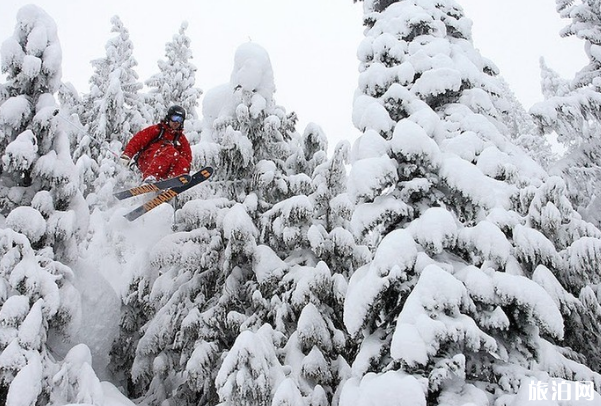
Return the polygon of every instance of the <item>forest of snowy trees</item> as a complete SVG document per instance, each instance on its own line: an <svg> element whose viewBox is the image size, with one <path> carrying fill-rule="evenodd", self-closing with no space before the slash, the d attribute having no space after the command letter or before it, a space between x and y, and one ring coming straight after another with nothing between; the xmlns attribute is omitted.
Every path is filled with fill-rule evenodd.
<svg viewBox="0 0 601 406"><path fill-rule="evenodd" d="M362 135L328 149L328 137L316 123L299 130L297 115L276 102L274 75L267 50L250 41L234 50L230 81L213 89L198 89L186 22L171 39L154 75L142 81L136 72L135 48L120 17L114 16L105 56L91 61L94 70L89 89L76 89L61 78L61 47L54 19L36 5L20 8L14 34L1 44L0 127L0 403L8 406L81 405L110 406L330 406L450 406L601 405L601 57L601 5L599 0L556 0L557 10L567 23L560 35L582 39L589 63L571 78L563 78L541 59L541 86L544 99L527 110L521 105L495 65L473 47L470 20L456 0L364 0L365 39L358 45L359 72L352 120ZM214 166L214 177L130 224L122 215L145 200L141 197L117 203L112 193L139 182L139 175L118 164L118 155L134 133L160 119L172 103L187 109L186 133L193 147L194 167ZM548 136L555 136L564 153L554 154Z"/></svg>

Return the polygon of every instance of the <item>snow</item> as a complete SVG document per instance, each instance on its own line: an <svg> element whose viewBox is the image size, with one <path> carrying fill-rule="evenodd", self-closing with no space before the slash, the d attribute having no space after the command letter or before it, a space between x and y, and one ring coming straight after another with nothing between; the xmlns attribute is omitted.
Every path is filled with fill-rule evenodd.
<svg viewBox="0 0 601 406"><path fill-rule="evenodd" d="M251 240L251 237L255 237L258 233L258 231L248 214L243 204L237 204L229 210L227 215L223 220L223 224L224 234L227 239L244 241Z"/></svg>
<svg viewBox="0 0 601 406"><path fill-rule="evenodd" d="M488 209L492 209L496 207L500 207L508 209L511 207L511 197L517 189L511 185L486 176L473 164L455 156L447 156L441 166L441 175L451 188L460 191L470 197L478 205Z"/></svg>
<svg viewBox="0 0 601 406"><path fill-rule="evenodd" d="M489 271L484 271L474 266L468 266L458 271L455 275L458 279L462 281L472 297L486 303L494 303L495 299L496 291L494 283Z"/></svg>
<svg viewBox="0 0 601 406"><path fill-rule="evenodd" d="M458 232L458 228L456 220L452 214L446 209L438 207L428 209L417 219L412 222L407 229L410 231L415 241L421 245L426 251L435 255L440 253L446 248L454 246L456 242Z"/></svg>
<svg viewBox="0 0 601 406"><path fill-rule="evenodd" d="M271 406L292 406L299 405L303 404L303 399L302 395L293 380L289 378L287 378L279 385L275 393L271 402Z"/></svg>
<svg viewBox="0 0 601 406"><path fill-rule="evenodd" d="M26 55L23 59L23 73L29 77L34 77L40 74L42 63L40 59L34 56L30 55Z"/></svg>
<svg viewBox="0 0 601 406"><path fill-rule="evenodd" d="M547 238L540 231L526 227L518 223L513 230L513 238L516 245L516 252L517 256L529 262L536 263L541 263L549 265L556 265L560 260L556 250L552 242Z"/></svg>
<svg viewBox="0 0 601 406"><path fill-rule="evenodd" d="M370 129L379 132L387 132L392 129L393 123L386 110L383 106L370 97L366 96L360 96L355 99L353 107L353 124L359 129L363 131Z"/></svg>
<svg viewBox="0 0 601 406"><path fill-rule="evenodd" d="M386 189L394 184L398 179L395 162L391 159L387 157L379 157L375 158L369 158L358 161L354 164L350 172L348 182L348 192L350 197L356 200L361 199L372 200L377 197L377 193L381 193Z"/></svg>
<svg viewBox="0 0 601 406"><path fill-rule="evenodd" d="M100 383L103 394L104 402L104 406L133 406L136 404L125 397L119 390L119 389L109 382L104 381Z"/></svg>
<svg viewBox="0 0 601 406"><path fill-rule="evenodd" d="M7 99L4 103L0 104L0 123L7 124L13 127L17 127L22 121L25 118L32 115L31 106L24 94Z"/></svg>
<svg viewBox="0 0 601 406"><path fill-rule="evenodd" d="M316 306L312 303L308 303L303 309L297 323L297 330L299 341L304 348L309 348L317 346L326 350L332 350L332 344L329 331L326 323Z"/></svg>
<svg viewBox="0 0 601 406"><path fill-rule="evenodd" d="M459 232L458 241L459 245L465 247L466 250L481 255L483 259L494 261L503 267L506 264L512 251L512 246L505 235L498 226L488 221L482 221L473 227L469 228L464 228Z"/></svg>
<svg viewBox="0 0 601 406"><path fill-rule="evenodd" d="M382 196L378 196L372 203L362 204L355 209L352 215L351 223L352 229L355 235L363 235L365 231L371 229L373 225L381 223L383 219L400 218L407 215L410 210L407 204L391 195L386 195Z"/></svg>
<svg viewBox="0 0 601 406"><path fill-rule="evenodd" d="M68 399L73 399L79 403L90 404L97 404L103 402L103 391L100 382L96 376L91 366L92 362L92 357L89 348L83 344L77 344L67 354L64 359L64 363L61 368L53 377L53 383L62 388L68 396L62 399L53 399L55 403L64 402Z"/></svg>
<svg viewBox="0 0 601 406"><path fill-rule="evenodd" d="M329 369L329 364L324 355L317 345L313 347L307 356L303 360L301 367L302 375L310 379L321 380L328 380L332 379L332 375Z"/></svg>
<svg viewBox="0 0 601 406"><path fill-rule="evenodd" d="M461 88L462 82L462 76L460 72L454 69L444 68L439 68L426 71L414 84L412 90L418 95L431 95L435 96L444 94L448 92L456 92Z"/></svg>
<svg viewBox="0 0 601 406"><path fill-rule="evenodd" d="M263 402L271 397L284 378L283 372L271 343L273 339L273 331L269 325L265 325L255 333L248 330L242 332L237 338L232 348L223 361L215 381L218 393L221 401L238 402L242 399L253 399L257 402Z"/></svg>
<svg viewBox="0 0 601 406"><path fill-rule="evenodd" d="M542 330L555 337L561 339L564 335L564 330L563 319L559 310L552 297L539 285L535 282L525 277L517 275L511 275L506 273L494 272L493 279L497 294L504 304L515 303L524 306L537 323Z"/></svg>
<svg viewBox="0 0 601 406"><path fill-rule="evenodd" d="M18 135L16 139L9 144L6 148L4 155L2 155L2 163L5 168L10 168L16 171L21 171L28 170L34 163L37 157L38 147L37 142L33 133L31 130L27 130Z"/></svg>
<svg viewBox="0 0 601 406"><path fill-rule="evenodd" d="M381 374L368 373L360 381L356 378L352 378L346 383L340 399L340 406L423 406L427 405L424 384L412 376L400 371L389 371Z"/></svg>
<svg viewBox="0 0 601 406"><path fill-rule="evenodd" d="M46 222L40 212L34 208L25 206L17 208L10 213L9 214L6 219L6 226L16 231L25 235L32 243L38 242L44 235L46 231Z"/></svg>
<svg viewBox="0 0 601 406"><path fill-rule="evenodd" d="M42 390L43 375L42 374L42 362L38 353L33 352L29 355L27 363L17 374L14 379L9 388L6 400L6 406L28 406L35 405L38 397Z"/></svg>
<svg viewBox="0 0 601 406"><path fill-rule="evenodd" d="M18 322L21 322L27 315L30 309L29 303L29 299L27 296L19 295L14 295L6 299L0 309L0 322L3 325L12 326L16 326Z"/></svg>
<svg viewBox="0 0 601 406"><path fill-rule="evenodd" d="M25 50L28 55L23 55L23 62L34 57L41 60L42 69L47 72L60 72L60 68L62 60L62 55L57 34L57 28L55 22L45 11L34 5L27 5L18 10L17 19L20 23L15 32L13 39L26 35ZM49 90L53 91L57 90L60 84L60 74L54 74L51 80ZM41 69L29 69L24 72L28 77L32 79L36 77ZM28 64L37 66L40 62L35 62ZM4 43L3 45L3 55L4 53ZM10 48L11 44L6 46Z"/></svg>
<svg viewBox="0 0 601 406"><path fill-rule="evenodd" d="M96 270L89 269L81 263L75 269L74 287L80 295L76 304L81 316L74 321L70 329L71 335L70 340L62 343L66 348L77 343L85 344L90 352L92 359L89 363L94 369L100 379L110 379L107 369L112 342L116 338L118 331L120 299L117 293L103 275ZM61 347L55 344L57 350Z"/></svg>
<svg viewBox="0 0 601 406"><path fill-rule="evenodd" d="M303 306L307 303L307 299L311 297L313 292L318 290L328 282L332 276L329 268L322 261L314 267L294 267L284 276L283 280L287 283L293 283L295 287L291 295L291 304L294 306Z"/></svg>
<svg viewBox="0 0 601 406"><path fill-rule="evenodd" d="M186 372L190 374L192 381L197 387L199 389L203 387L207 378L210 374L210 365L214 357L217 350L216 345L202 341L195 348L186 364Z"/></svg>
<svg viewBox="0 0 601 406"><path fill-rule="evenodd" d="M352 156L352 161L358 161L367 158L375 158L385 156L388 150L388 146L386 140L377 132L373 130L368 130L359 137L353 145Z"/></svg>
<svg viewBox="0 0 601 406"><path fill-rule="evenodd" d="M566 253L566 258L569 264L570 272L583 275L596 283L599 281L598 271L593 264L597 264L601 259L601 241L595 238L589 237L582 237L573 243Z"/></svg>
<svg viewBox="0 0 601 406"><path fill-rule="evenodd" d="M271 62L268 54L264 48L257 44L252 42L248 42L239 46L235 54L233 71L230 79L230 83L234 89L239 87L243 90L259 94L263 99L255 99L251 106L251 113L254 113L253 108L261 108L254 103L258 102L265 103L270 100L275 92L275 86Z"/></svg>
<svg viewBox="0 0 601 406"><path fill-rule="evenodd" d="M407 119L398 122L395 128L392 140L390 142L390 147L392 152L402 154L410 159L418 159L426 165L431 165L434 167L439 167L441 157L440 150L435 141L429 137L425 130L419 124Z"/></svg>
<svg viewBox="0 0 601 406"><path fill-rule="evenodd" d="M19 328L18 333L19 344L26 349L34 349L39 350L45 335L42 329L43 325L42 308L44 300L40 299L35 302Z"/></svg>
<svg viewBox="0 0 601 406"><path fill-rule="evenodd" d="M418 251L415 241L409 232L405 230L396 230L386 236L381 242L373 262L358 269L351 277L346 296L344 310L344 322L346 327L351 335L357 334L363 326L371 310L371 305L378 296L396 279L403 279L403 273L415 264Z"/></svg>
<svg viewBox="0 0 601 406"><path fill-rule="evenodd" d="M418 282L408 298L398 318L391 345L391 355L396 359L402 360L410 366L425 365L430 357L434 355L445 342L458 342L473 350L496 351L497 346L495 340L480 330L474 320L463 313L470 310L473 305L469 298L467 290L461 282L453 276L435 265L429 265L423 270Z"/></svg>
<svg viewBox="0 0 601 406"><path fill-rule="evenodd" d="M13 337L2 337L2 344L8 343L5 348L0 355L0 366L9 370L13 370L17 371L23 369L27 364L27 354L21 347L16 336L16 330L12 336ZM9 330L9 334L14 332Z"/></svg>
<svg viewBox="0 0 601 406"><path fill-rule="evenodd" d="M32 295L41 297L42 301L41 305L45 314L51 316L57 312L60 306L60 295L58 287L55 282L59 277L46 272L40 272L42 269L34 257L28 257L21 260L13 269L9 279L11 286L22 286L28 295Z"/></svg>
<svg viewBox="0 0 601 406"><path fill-rule="evenodd" d="M374 93L381 89L385 89L387 83L389 83L396 73L396 69L394 67L390 68L384 66L380 64L376 64L371 66L364 72L360 76L358 85L360 89L367 94ZM370 128L375 129L374 127L367 125L361 126L360 124L359 128ZM370 114L369 110L364 113L364 117ZM381 53L385 53L383 49ZM378 38L379 39L385 36L383 36Z"/></svg>
<svg viewBox="0 0 601 406"><path fill-rule="evenodd" d="M286 270L288 265L278 257L276 253L269 247L265 245L260 245L256 247L254 255L254 266L253 268L259 283L263 283L267 282L273 278L281 278Z"/></svg>

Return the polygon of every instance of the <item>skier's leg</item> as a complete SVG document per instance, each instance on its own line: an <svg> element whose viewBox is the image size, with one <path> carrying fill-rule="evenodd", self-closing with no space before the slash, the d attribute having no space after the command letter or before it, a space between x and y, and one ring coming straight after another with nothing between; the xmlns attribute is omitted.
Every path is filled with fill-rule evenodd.
<svg viewBox="0 0 601 406"><path fill-rule="evenodd" d="M166 179L172 177L169 174L172 167L175 154L179 154L173 146L169 145L165 145L156 152L152 160L148 166L143 172L143 178L145 179L151 176L155 177L158 180Z"/></svg>
<svg viewBox="0 0 601 406"><path fill-rule="evenodd" d="M173 157L172 164L169 172L167 177L174 177L183 174L188 174L190 171L190 166L188 161L182 157L180 153L176 151Z"/></svg>

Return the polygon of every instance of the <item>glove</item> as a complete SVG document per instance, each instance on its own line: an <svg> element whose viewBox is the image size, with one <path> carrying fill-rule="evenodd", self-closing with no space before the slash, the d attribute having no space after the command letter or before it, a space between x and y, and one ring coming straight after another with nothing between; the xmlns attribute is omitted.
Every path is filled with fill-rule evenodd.
<svg viewBox="0 0 601 406"><path fill-rule="evenodd" d="M129 168L131 167L133 163L131 158L128 156L124 154L123 153L120 157L120 163L127 168Z"/></svg>

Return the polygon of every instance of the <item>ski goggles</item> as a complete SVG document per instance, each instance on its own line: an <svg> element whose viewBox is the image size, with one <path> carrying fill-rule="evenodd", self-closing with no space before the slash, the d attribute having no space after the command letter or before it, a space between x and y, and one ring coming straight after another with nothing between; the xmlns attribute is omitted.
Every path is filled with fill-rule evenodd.
<svg viewBox="0 0 601 406"><path fill-rule="evenodd" d="M174 122L181 123L183 123L184 119L182 116L176 115L172 115L171 117L170 115L170 120Z"/></svg>

